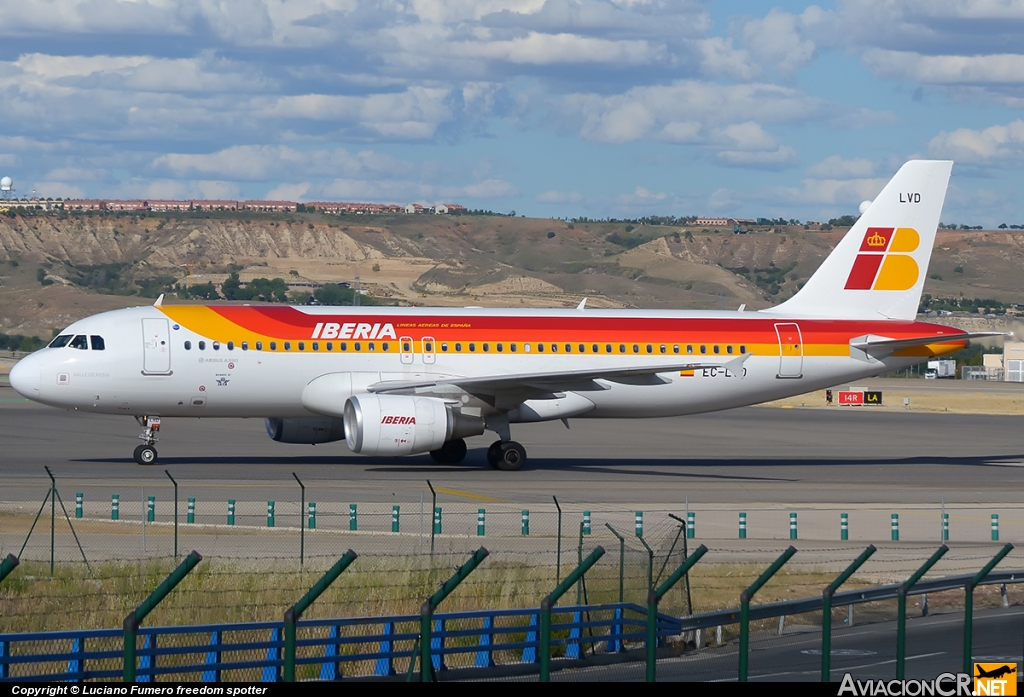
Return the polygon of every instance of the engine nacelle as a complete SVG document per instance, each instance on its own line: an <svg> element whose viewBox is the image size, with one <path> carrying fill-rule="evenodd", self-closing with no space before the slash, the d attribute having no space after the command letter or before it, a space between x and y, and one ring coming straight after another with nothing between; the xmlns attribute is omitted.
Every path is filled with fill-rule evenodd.
<svg viewBox="0 0 1024 697"><path fill-rule="evenodd" d="M369 455L406 455L436 450L448 440L483 434L485 427L483 419L454 412L441 398L392 395L359 394L351 397L346 401L344 411L344 425L348 447L354 452Z"/></svg>
<svg viewBox="0 0 1024 697"><path fill-rule="evenodd" d="M311 417L309 418L266 418L265 423L268 434L272 440L283 443L304 444L314 444L332 442L346 439L343 419L324 417Z"/></svg>

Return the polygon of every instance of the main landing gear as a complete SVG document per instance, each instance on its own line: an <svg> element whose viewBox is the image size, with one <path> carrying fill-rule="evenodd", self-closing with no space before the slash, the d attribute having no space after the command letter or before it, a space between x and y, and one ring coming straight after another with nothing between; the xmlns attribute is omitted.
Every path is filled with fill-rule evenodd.
<svg viewBox="0 0 1024 697"><path fill-rule="evenodd" d="M519 470L527 463L527 456L525 448L517 442L509 440L505 441L498 440L491 444L487 452L487 461L492 468L507 471L514 471Z"/></svg>
<svg viewBox="0 0 1024 697"><path fill-rule="evenodd" d="M467 446L464 439L459 438L445 442L439 449L429 452L434 461L440 464L458 464L465 458L467 451Z"/></svg>
<svg viewBox="0 0 1024 697"><path fill-rule="evenodd" d="M138 437L144 441L144 443L136 447L133 454L134 459L138 465L148 465L155 464L158 456L154 444L159 440L156 436L160 429L161 420L159 416L144 416L140 418L136 417L140 424L144 426L144 432Z"/></svg>

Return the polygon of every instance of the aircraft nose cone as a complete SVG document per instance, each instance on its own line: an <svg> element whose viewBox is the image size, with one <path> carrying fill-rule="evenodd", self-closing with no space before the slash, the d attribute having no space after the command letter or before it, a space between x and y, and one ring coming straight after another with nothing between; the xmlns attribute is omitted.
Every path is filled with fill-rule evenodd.
<svg viewBox="0 0 1024 697"><path fill-rule="evenodd" d="M21 395L29 399L37 399L39 395L40 384L41 380L38 361L31 357L26 357L18 362L12 369L9 376L11 386Z"/></svg>

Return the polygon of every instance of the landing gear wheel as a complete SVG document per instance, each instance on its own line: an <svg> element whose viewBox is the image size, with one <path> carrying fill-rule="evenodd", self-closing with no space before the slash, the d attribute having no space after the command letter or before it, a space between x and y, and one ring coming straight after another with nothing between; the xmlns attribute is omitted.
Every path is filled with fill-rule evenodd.
<svg viewBox="0 0 1024 697"><path fill-rule="evenodd" d="M446 442L437 450L430 451L430 454L434 461L440 464L458 464L465 458L467 451L467 446L464 439L455 439Z"/></svg>
<svg viewBox="0 0 1024 697"><path fill-rule="evenodd" d="M501 455L501 449L502 443L499 439L490 445L487 451L487 461L491 468L495 469L499 469L498 461Z"/></svg>
<svg viewBox="0 0 1024 697"><path fill-rule="evenodd" d="M522 445L514 441L508 441L500 444L500 449L496 464L497 469L505 471L515 471L519 470L526 464L527 456L525 449Z"/></svg>
<svg viewBox="0 0 1024 697"><path fill-rule="evenodd" d="M150 465L155 463L157 459L157 452L153 446L144 444L136 447L134 451L134 460L140 465Z"/></svg>

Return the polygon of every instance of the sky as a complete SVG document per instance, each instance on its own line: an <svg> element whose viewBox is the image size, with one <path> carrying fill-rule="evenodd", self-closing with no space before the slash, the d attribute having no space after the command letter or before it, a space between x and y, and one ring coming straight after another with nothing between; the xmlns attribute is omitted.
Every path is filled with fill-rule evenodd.
<svg viewBox="0 0 1024 697"><path fill-rule="evenodd" d="M832 3L653 0L36 0L4 4L0 33L0 173L13 177L18 195L106 198L255 198L440 203L541 217L633 218L647 215L773 217L819 220L856 212L860 202L873 197L907 158L955 160L943 221L988 226L1024 222L1024 0L842 0Z"/></svg>

